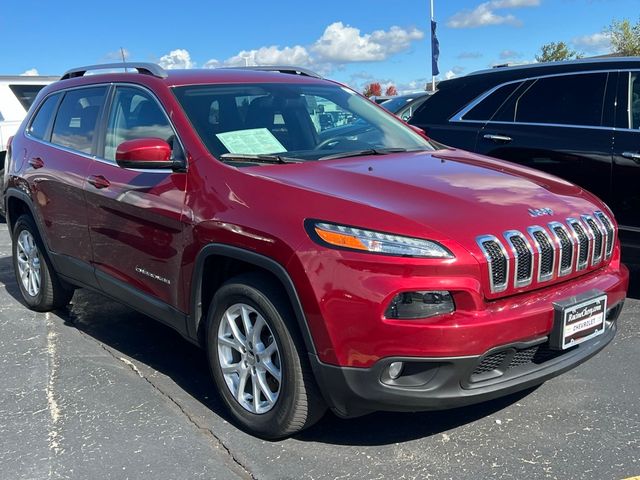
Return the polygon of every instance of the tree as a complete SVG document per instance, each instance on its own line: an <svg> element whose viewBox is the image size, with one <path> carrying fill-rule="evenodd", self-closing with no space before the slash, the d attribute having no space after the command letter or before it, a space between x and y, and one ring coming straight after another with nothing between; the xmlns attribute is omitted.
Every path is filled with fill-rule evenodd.
<svg viewBox="0 0 640 480"><path fill-rule="evenodd" d="M634 26L627 18L621 21L613 21L609 27L605 31L610 37L612 46L614 53L623 56L640 56L640 18Z"/></svg>
<svg viewBox="0 0 640 480"><path fill-rule="evenodd" d="M382 88L379 82L372 82L365 87L363 94L368 98L374 96L381 96L382 94Z"/></svg>
<svg viewBox="0 0 640 480"><path fill-rule="evenodd" d="M545 44L541 47L540 52L535 57L538 62L550 62L568 60L582 57L582 55L569 48L566 43L561 41L562 42L552 42Z"/></svg>
<svg viewBox="0 0 640 480"><path fill-rule="evenodd" d="M385 94L387 96L394 96L398 95L398 93L397 88L393 85L391 85L386 89Z"/></svg>

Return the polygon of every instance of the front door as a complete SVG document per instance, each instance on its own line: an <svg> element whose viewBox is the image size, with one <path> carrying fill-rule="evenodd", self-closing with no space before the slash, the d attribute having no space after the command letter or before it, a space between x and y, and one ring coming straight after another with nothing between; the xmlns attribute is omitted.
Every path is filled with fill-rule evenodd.
<svg viewBox="0 0 640 480"><path fill-rule="evenodd" d="M183 310L185 306L179 304L179 276L182 254L182 219L186 185L186 174L167 170L137 170L120 168L115 161L116 148L124 141L147 137L161 138L174 145L174 155L183 155L174 131L161 105L149 91L140 87L122 85L114 88L104 136L98 151L99 156L89 170L85 189L94 264L98 281L102 289L116 297L131 302L141 298L157 306L158 301Z"/></svg>

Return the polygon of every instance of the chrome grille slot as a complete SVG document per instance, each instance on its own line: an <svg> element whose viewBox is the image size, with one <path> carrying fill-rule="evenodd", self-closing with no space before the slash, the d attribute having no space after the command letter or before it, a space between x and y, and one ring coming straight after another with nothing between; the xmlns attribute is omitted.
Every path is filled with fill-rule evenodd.
<svg viewBox="0 0 640 480"><path fill-rule="evenodd" d="M555 260L555 250L549 236L543 228L538 226L533 226L528 229L529 234L533 240L539 254L538 267L538 282L544 282L550 280L553 276L553 272Z"/></svg>
<svg viewBox="0 0 640 480"><path fill-rule="evenodd" d="M593 241L593 246L591 260L591 265L595 265L599 263L602 259L603 255L603 234L602 232L592 217L587 215L583 215L582 218L592 235Z"/></svg>
<svg viewBox="0 0 640 480"><path fill-rule="evenodd" d="M490 286L493 293L504 291L507 287L509 272L509 265L507 252L501 242L494 236L486 235L477 238L476 240L484 255L488 262Z"/></svg>
<svg viewBox="0 0 640 480"><path fill-rule="evenodd" d="M578 241L578 245L579 249L577 265L576 270L582 270L586 267L588 262L589 244L589 237L582 226L577 219L570 218L566 220L575 234Z"/></svg>
<svg viewBox="0 0 640 480"><path fill-rule="evenodd" d="M558 275L563 276L569 274L572 270L573 262L574 246L570 236L565 227L560 222L549 222L549 228L556 240L557 245L559 248L559 256Z"/></svg>
<svg viewBox="0 0 640 480"><path fill-rule="evenodd" d="M533 275L533 251L525 236L520 232L515 230L511 230L504 233L504 236L510 246L514 256L515 265L514 266L514 286L518 288L526 286L531 283Z"/></svg>
<svg viewBox="0 0 640 480"><path fill-rule="evenodd" d="M600 222L604 228L606 232L605 259L607 259L611 257L613 250L614 243L615 237L615 231L611 221L609 219L602 211L596 211L595 216Z"/></svg>

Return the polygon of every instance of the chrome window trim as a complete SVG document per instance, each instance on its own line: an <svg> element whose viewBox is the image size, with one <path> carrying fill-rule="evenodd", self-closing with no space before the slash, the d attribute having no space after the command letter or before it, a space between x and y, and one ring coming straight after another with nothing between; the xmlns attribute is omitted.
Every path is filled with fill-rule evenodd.
<svg viewBox="0 0 640 480"><path fill-rule="evenodd" d="M575 254L575 245L571 235L563 224L557 221L548 223L548 228L556 242L558 255L557 270L557 276L560 277L570 274L573 270L573 266ZM572 246L569 267L562 269L562 262L563 252L562 241L558 234L556 233L555 228L560 228L567 236Z"/></svg>
<svg viewBox="0 0 640 480"><path fill-rule="evenodd" d="M546 123L493 121L489 119L485 120L467 120L462 118L472 109L498 89L504 86L515 83L521 83L529 81L573 75L581 75L601 73L611 74L614 73L622 73L640 71L640 69L604 69L602 70L591 70L575 72L565 72L550 74L524 77L502 83L481 94L466 106L449 118L449 122L473 123L496 124L519 125L553 127L586 128L606 130L620 130L639 131L634 129L626 129L604 126L596 126L573 124L560 124Z"/></svg>
<svg viewBox="0 0 640 480"><path fill-rule="evenodd" d="M149 92L154 100L158 103L163 113L167 119L176 136L185 157L184 161L186 162L187 153L181 140L173 124L167 114L166 111L153 92L146 87L138 84L125 82L109 82L107 83L97 83L66 88L53 91L46 95L39 103L36 111L31 116L27 128L24 129L23 134L31 140L51 147L95 161L120 168L117 163L101 157L77 150L38 138L30 134L29 128L34 119L37 112L41 107L46 99L55 94L64 94L69 91L87 88L101 87L102 86L107 87L106 97L109 95L109 87L114 87L119 85L130 86L143 89ZM173 169L125 169L132 171L143 173L157 173L161 174L176 173Z"/></svg>
<svg viewBox="0 0 640 480"><path fill-rule="evenodd" d="M534 225L527 228L527 231L537 251L537 283L545 283L553 278L555 270L556 255L553 240L543 227L538 225ZM542 253L540 244L533 234L536 232L542 232L547 238L552 247L552 265L551 272L548 274L542 275L541 269L542 263L541 253Z"/></svg>
<svg viewBox="0 0 640 480"><path fill-rule="evenodd" d="M534 252L529 241L524 234L517 230L508 230L502 234L510 247L513 254L514 262L513 284L515 288L525 287L531 284L533 279L534 259ZM512 237L519 237L524 241L531 255L531 264L528 277L523 280L518 280L518 275L519 255L517 250L512 241Z"/></svg>
<svg viewBox="0 0 640 480"><path fill-rule="evenodd" d="M509 269L510 259L504 246L496 236L492 235L482 235L477 237L476 238L476 242L487 261L487 265L489 273L489 277L490 289L492 293L499 293L507 289L509 282ZM498 244L505 258L506 262L505 283L498 285L494 284L491 257L482 243L487 241L493 241Z"/></svg>
<svg viewBox="0 0 640 480"><path fill-rule="evenodd" d="M590 266L594 266L598 264L602 261L605 248L605 241L606 235L602 231L598 225L598 223L593 220L593 216L584 214L586 215L581 215L583 222L591 233L593 241L592 240L591 259ZM588 220L592 220L595 224L599 231L602 237L599 254L596 256L596 248L595 233L592 228L588 221Z"/></svg>
<svg viewBox="0 0 640 480"><path fill-rule="evenodd" d="M579 219L572 217L567 218L567 223L575 236L577 243L579 249L576 256L576 271L581 271L588 267L590 254L592 247L593 240L591 231L585 227ZM585 234L587 238L587 246L586 244L587 252L586 259L584 262L580 262L580 255L581 247L578 233L575 229L574 223L575 224L579 225Z"/></svg>
<svg viewBox="0 0 640 480"><path fill-rule="evenodd" d="M617 236L616 228L611 218L602 211L599 210L594 212L594 218L598 221L605 231L607 230L603 222L601 217L605 218L609 224L612 230L611 236L612 234L611 247L607 250L605 242L605 260L608 260L612 255L614 249Z"/></svg>

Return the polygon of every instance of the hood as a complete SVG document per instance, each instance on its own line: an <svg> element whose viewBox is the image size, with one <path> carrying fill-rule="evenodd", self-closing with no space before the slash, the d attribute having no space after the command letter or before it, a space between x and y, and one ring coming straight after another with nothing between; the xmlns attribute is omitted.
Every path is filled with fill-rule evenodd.
<svg viewBox="0 0 640 480"><path fill-rule="evenodd" d="M577 217L603 208L597 199L577 186L539 171L457 150L442 150L433 152L416 152L312 162L275 168L256 168L256 174L284 183L375 208L408 219L408 224L416 223L445 237L466 243L483 234L501 235L504 231L514 229L524 231L531 225L544 225L555 220L564 222L567 217ZM553 213L534 218L528 209L550 209ZM351 224L366 228L372 226L359 224L357 219L351 219ZM338 219L324 218L330 222Z"/></svg>

